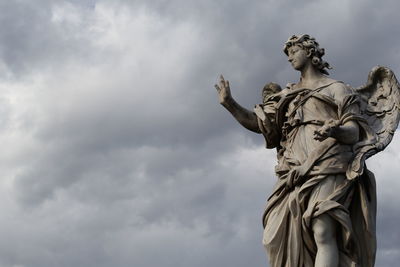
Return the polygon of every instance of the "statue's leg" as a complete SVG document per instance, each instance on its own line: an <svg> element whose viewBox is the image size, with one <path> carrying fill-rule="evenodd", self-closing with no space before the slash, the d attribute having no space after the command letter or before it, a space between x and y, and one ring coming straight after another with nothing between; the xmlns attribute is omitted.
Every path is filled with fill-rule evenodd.
<svg viewBox="0 0 400 267"><path fill-rule="evenodd" d="M337 267L339 259L337 243L336 238L336 221L332 219L329 215L323 214L314 219L312 227L313 232L315 241L317 246L317 253L315 261L315 267Z"/></svg>
<svg viewBox="0 0 400 267"><path fill-rule="evenodd" d="M317 247L317 253L315 261L315 267L338 267L339 261L338 245L337 243L336 234L337 222L332 217L327 214L322 214L312 220L312 228L313 234ZM332 175L327 177L314 189L312 193L312 197L314 201L322 201L327 199L334 191L337 185L341 183L345 179L344 175Z"/></svg>

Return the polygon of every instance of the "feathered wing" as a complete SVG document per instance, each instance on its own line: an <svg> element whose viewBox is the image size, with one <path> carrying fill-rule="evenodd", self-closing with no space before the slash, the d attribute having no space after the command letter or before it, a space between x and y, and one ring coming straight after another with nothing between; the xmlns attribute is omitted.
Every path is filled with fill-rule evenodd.
<svg viewBox="0 0 400 267"><path fill-rule="evenodd" d="M254 109L254 113L256 114L259 128L263 135L265 139L267 148L274 148L279 146L279 142L280 136L276 123L275 119L276 115L276 106L282 96L282 90L279 84L273 83L267 83L262 90L262 104L256 105Z"/></svg>
<svg viewBox="0 0 400 267"><path fill-rule="evenodd" d="M363 133L363 140L355 146L356 157L349 169L346 175L350 178L354 178L362 174L364 166L364 161L369 157L385 149L391 141L400 120L400 86L392 70L386 67L378 66L372 69L368 76L367 85L354 89L359 93L361 101L361 116L366 120L362 123Z"/></svg>

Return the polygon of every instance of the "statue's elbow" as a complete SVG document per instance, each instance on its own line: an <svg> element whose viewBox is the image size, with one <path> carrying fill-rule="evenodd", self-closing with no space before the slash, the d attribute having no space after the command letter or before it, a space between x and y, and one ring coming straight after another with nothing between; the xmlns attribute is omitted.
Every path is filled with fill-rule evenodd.
<svg viewBox="0 0 400 267"><path fill-rule="evenodd" d="M360 136L360 130L358 126L355 122L351 121L350 120L342 129L342 137L341 139L342 143L343 143L351 145L356 143L359 142Z"/></svg>
<svg viewBox="0 0 400 267"><path fill-rule="evenodd" d="M355 143L359 142L359 134L355 134L352 136L351 143L351 144L355 144Z"/></svg>
<svg viewBox="0 0 400 267"><path fill-rule="evenodd" d="M352 145L358 142L359 142L360 137L358 129L356 130L358 131L355 131L349 134L343 139L343 143L347 144Z"/></svg>

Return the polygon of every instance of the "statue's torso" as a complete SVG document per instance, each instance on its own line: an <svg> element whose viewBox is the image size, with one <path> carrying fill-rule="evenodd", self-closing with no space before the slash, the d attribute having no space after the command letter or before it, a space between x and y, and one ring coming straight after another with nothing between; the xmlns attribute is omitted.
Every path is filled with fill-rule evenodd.
<svg viewBox="0 0 400 267"><path fill-rule="evenodd" d="M319 90L314 91L305 89L297 94L281 112L285 112L285 122L283 123L281 144L282 150L278 155L278 160L277 173L285 173L295 166L302 165L312 152L321 147L322 143L314 138L314 132L320 128L324 122L332 119L339 120L338 108L342 99L337 99L333 91L334 87L332 85ZM317 167L323 171L329 168L329 172L340 173L344 173L352 156L351 147L347 145L336 143L334 147L327 152L322 158L318 160Z"/></svg>

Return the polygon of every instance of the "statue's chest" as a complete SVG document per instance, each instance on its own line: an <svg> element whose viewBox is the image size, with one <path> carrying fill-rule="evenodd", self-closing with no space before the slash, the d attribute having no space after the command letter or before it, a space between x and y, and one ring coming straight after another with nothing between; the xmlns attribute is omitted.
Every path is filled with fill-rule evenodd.
<svg viewBox="0 0 400 267"><path fill-rule="evenodd" d="M286 117L288 121L295 120L299 120L301 121L313 119L327 119L332 118L332 115L336 113L336 104L333 97L327 92L320 92L306 91L298 94L289 104L287 108Z"/></svg>

